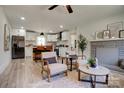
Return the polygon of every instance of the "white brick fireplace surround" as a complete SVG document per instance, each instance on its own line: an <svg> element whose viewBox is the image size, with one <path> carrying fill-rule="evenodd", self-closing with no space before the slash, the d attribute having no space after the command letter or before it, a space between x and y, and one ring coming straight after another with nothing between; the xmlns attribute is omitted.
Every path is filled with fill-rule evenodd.
<svg viewBox="0 0 124 93"><path fill-rule="evenodd" d="M122 69L119 67L118 67L117 63L118 65L118 60L120 59L124 59L124 39L110 39L106 40L97 40L91 41L91 56L93 57L97 57L99 62L99 64L103 65L115 70L122 71L124 72L124 69Z"/></svg>

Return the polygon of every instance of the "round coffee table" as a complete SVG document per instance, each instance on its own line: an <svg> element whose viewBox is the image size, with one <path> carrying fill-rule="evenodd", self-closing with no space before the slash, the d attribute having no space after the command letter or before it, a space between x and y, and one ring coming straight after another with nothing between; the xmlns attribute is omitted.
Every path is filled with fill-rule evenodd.
<svg viewBox="0 0 124 93"><path fill-rule="evenodd" d="M102 66L97 66L99 67L93 68L89 67L89 68L86 66L79 66L78 73L78 78L79 82L81 80L81 81L90 82L91 83L91 87L94 88L95 88L96 83L108 84L108 78L110 71L110 70ZM82 80L80 78L80 74L81 72L89 75L90 76L90 80ZM96 76L106 76L106 78L105 82L96 81Z"/></svg>

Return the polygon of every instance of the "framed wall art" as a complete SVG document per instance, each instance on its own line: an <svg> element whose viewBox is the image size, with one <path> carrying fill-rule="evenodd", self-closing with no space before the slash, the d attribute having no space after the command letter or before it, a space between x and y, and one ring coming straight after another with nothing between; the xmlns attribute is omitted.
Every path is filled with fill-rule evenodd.
<svg viewBox="0 0 124 93"><path fill-rule="evenodd" d="M110 30L111 36L111 38L119 38L119 31L123 29L123 22L117 22L115 23L109 24L107 25L107 29Z"/></svg>
<svg viewBox="0 0 124 93"><path fill-rule="evenodd" d="M8 51L9 50L10 40L10 30L7 24L4 24L4 51Z"/></svg>
<svg viewBox="0 0 124 93"><path fill-rule="evenodd" d="M101 39L103 39L103 35L102 31L100 32L95 32L95 38L96 40Z"/></svg>
<svg viewBox="0 0 124 93"><path fill-rule="evenodd" d="M124 38L124 30L120 30L119 33L119 38Z"/></svg>

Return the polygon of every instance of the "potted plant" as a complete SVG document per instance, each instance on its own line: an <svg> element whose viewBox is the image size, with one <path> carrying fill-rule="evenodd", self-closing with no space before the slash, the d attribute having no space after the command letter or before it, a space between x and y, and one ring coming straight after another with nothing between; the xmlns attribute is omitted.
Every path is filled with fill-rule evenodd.
<svg viewBox="0 0 124 93"><path fill-rule="evenodd" d="M95 58L91 58L87 60L89 61L88 62L89 66L94 68L98 65L96 65L96 61Z"/></svg>
<svg viewBox="0 0 124 93"><path fill-rule="evenodd" d="M87 40L84 36L80 34L79 36L78 45L79 49L80 48L82 55L82 59L83 57L83 53L87 46Z"/></svg>

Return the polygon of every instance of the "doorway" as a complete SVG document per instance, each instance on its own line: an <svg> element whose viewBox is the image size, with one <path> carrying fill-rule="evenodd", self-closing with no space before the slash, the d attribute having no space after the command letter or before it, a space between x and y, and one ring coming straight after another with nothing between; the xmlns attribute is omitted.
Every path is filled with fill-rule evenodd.
<svg viewBox="0 0 124 93"><path fill-rule="evenodd" d="M12 36L12 59L14 59L25 58L25 41L24 36Z"/></svg>

